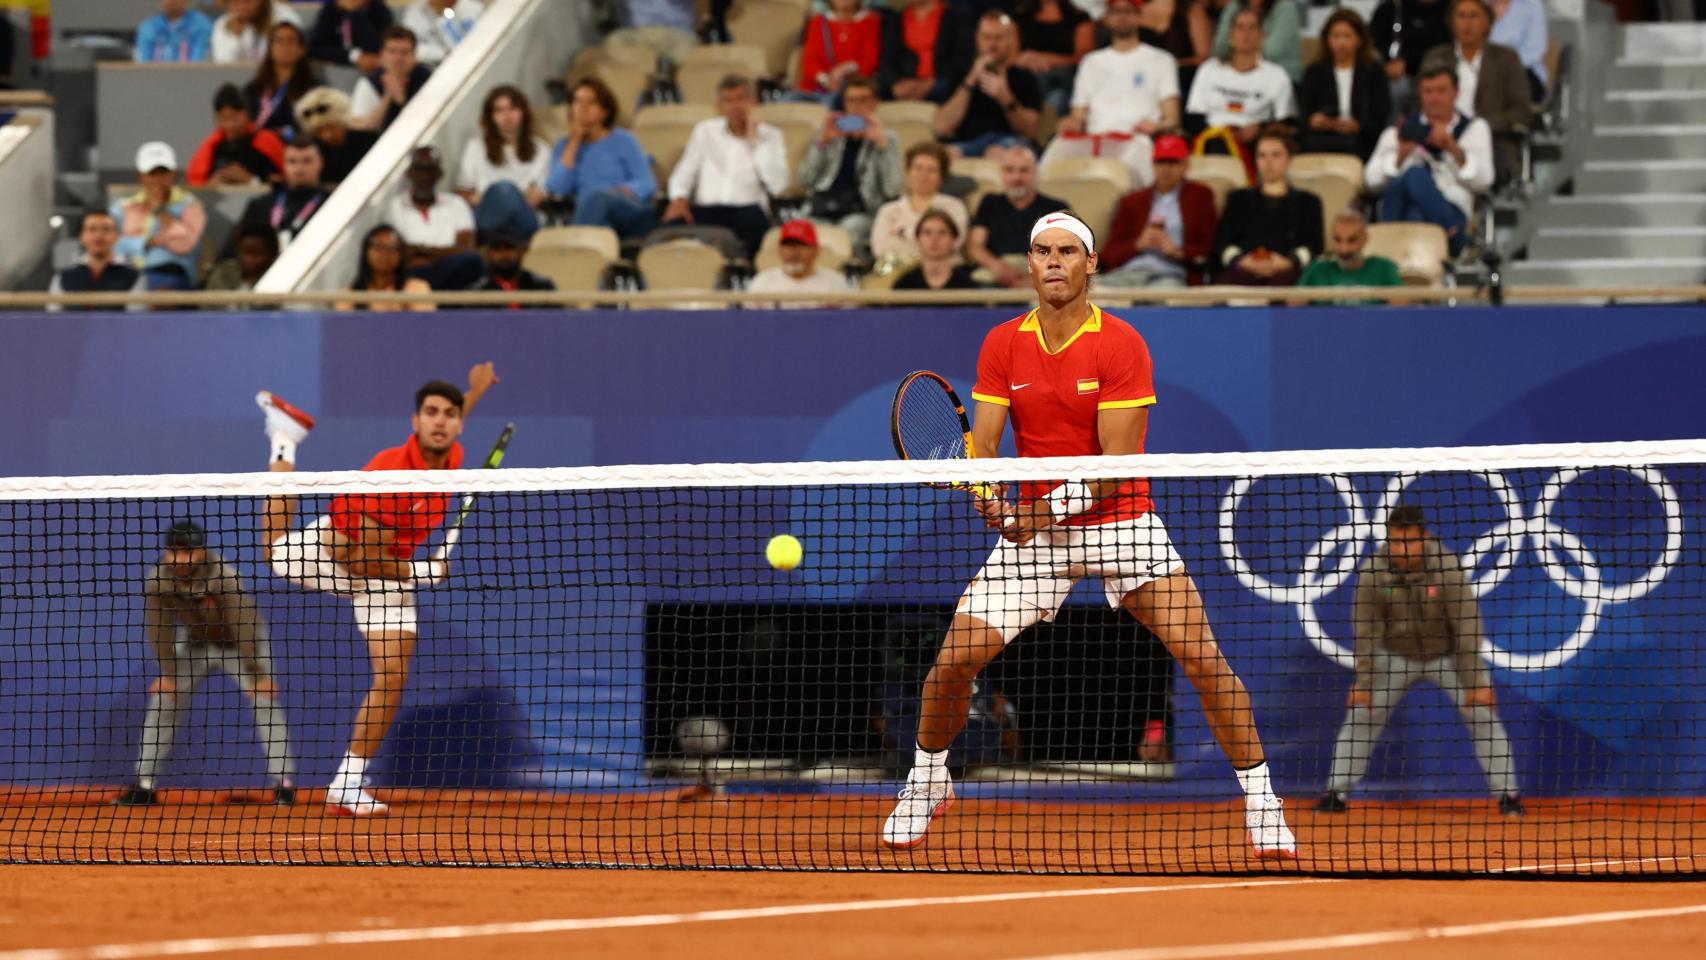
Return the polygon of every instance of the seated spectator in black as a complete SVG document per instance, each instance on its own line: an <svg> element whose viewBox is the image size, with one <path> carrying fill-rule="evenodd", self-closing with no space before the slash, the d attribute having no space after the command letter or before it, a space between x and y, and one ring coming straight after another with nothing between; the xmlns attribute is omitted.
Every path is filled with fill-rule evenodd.
<svg viewBox="0 0 1706 960"><path fill-rule="evenodd" d="M1032 142L1037 133L1043 103L1042 90L1035 74L1012 63L1018 52L1018 31L1012 19L998 10L992 10L978 20L976 36L978 56L949 97L937 108L933 125L938 138L950 143L950 152L957 156L1001 158L1009 147Z"/></svg>
<svg viewBox="0 0 1706 960"><path fill-rule="evenodd" d="M1085 12L1068 0L1016 0L1011 9L1018 29L1020 50L1014 60L1016 65L1035 74L1042 89L1045 101L1054 106L1058 114L1066 112L1072 89L1075 69L1081 59L1096 47L1095 24Z"/></svg>
<svg viewBox="0 0 1706 960"><path fill-rule="evenodd" d="M847 232L856 250L867 249L875 211L903 190L900 150L896 136L882 125L875 112L879 102L876 80L866 77L848 78L843 88L844 112L829 114L818 137L811 143L798 171L798 181L810 194L809 218L817 223L839 227Z"/></svg>
<svg viewBox="0 0 1706 960"><path fill-rule="evenodd" d="M426 280L436 290L465 289L477 280L485 268L475 248L476 227L472 211L460 197L438 189L444 175L442 162L435 147L416 147L405 174L406 189L393 200L386 218L397 230L405 243L405 267L414 275Z"/></svg>
<svg viewBox="0 0 1706 960"><path fill-rule="evenodd" d="M668 179L669 204L663 215L662 222L726 227L746 245L748 258L755 256L770 225L769 199L784 192L790 185L785 146L781 132L774 126L759 122L754 114L756 98L750 79L730 74L718 84L718 116L695 125L684 152Z"/></svg>
<svg viewBox="0 0 1706 960"><path fill-rule="evenodd" d="M280 251L278 235L265 222L245 221L239 223L234 232L231 257L219 261L210 271L204 283L204 289L211 291L251 291L277 258ZM225 309L224 305L209 309Z"/></svg>
<svg viewBox="0 0 1706 960"><path fill-rule="evenodd" d="M498 228L481 234L481 247L484 269L483 276L468 289L475 291L553 291L557 289L553 281L525 269L522 265L528 251L530 238L510 228ZM508 309L522 309L522 304L508 304ZM541 303L527 306L542 309L550 305Z"/></svg>
<svg viewBox="0 0 1706 960"><path fill-rule="evenodd" d="M1469 224L1478 198L1494 185L1492 137L1485 119L1469 117L1458 108L1457 74L1445 65L1432 63L1423 70L1419 86L1421 112L1385 129L1365 169L1365 184L1371 192L1381 193L1381 220L1387 222L1416 221L1434 223L1446 230L1452 254L1460 253L1467 241Z"/></svg>
<svg viewBox="0 0 1706 960"><path fill-rule="evenodd" d="M1233 15L1228 35L1230 55L1205 62L1195 74L1186 104L1187 128L1201 131L1196 138L1196 152L1209 152L1216 145L1243 161L1252 183L1256 178L1253 150L1255 139L1267 124L1290 120L1296 116L1295 92L1290 78L1282 67L1262 58L1262 23L1256 12L1245 7Z"/></svg>
<svg viewBox="0 0 1706 960"><path fill-rule="evenodd" d="M1356 11L1346 7L1333 11L1321 31L1321 56L1306 68L1301 90L1300 113L1302 120L1301 152L1352 154L1366 161L1391 115L1390 89L1381 67L1376 63L1366 27Z"/></svg>
<svg viewBox="0 0 1706 960"><path fill-rule="evenodd" d="M1453 41L1449 20L1450 0L1381 0L1371 15L1370 32L1376 56L1383 61L1394 111L1407 114L1415 109L1415 81L1427 52Z"/></svg>
<svg viewBox="0 0 1706 960"><path fill-rule="evenodd" d="M406 27L395 26L386 31L380 59L381 67L359 79L351 92L351 127L360 130L371 130L382 133L431 77L430 69L418 63L416 56L416 38Z"/></svg>
<svg viewBox="0 0 1706 960"><path fill-rule="evenodd" d="M1359 210L1350 207L1334 217L1330 234L1329 255L1312 262L1299 280L1299 287L1395 287L1404 284L1396 264L1388 258L1366 254L1368 239L1367 220Z"/></svg>
<svg viewBox="0 0 1706 960"><path fill-rule="evenodd" d="M848 290L847 280L836 271L818 268L819 242L815 226L807 220L791 220L781 226L778 253L781 264L758 272L748 284L748 291L756 293L813 293L834 294ZM816 309L834 305L830 302L790 302L781 306L790 309ZM750 302L746 306L764 309L778 306L774 303Z"/></svg>
<svg viewBox="0 0 1706 960"><path fill-rule="evenodd" d="M312 28L311 52L314 59L340 65L352 65L363 75L379 68L379 56L385 31L394 24L393 14L385 0L326 0Z"/></svg>
<svg viewBox="0 0 1706 960"><path fill-rule="evenodd" d="M613 229L624 239L642 237L657 225L652 203L657 187L652 165L632 133L616 126L617 106L615 95L606 84L595 78L584 78L573 87L569 107L569 132L553 147L550 173L547 178L547 191L551 196L574 198L573 224L579 226L604 226Z"/></svg>
<svg viewBox="0 0 1706 960"><path fill-rule="evenodd" d="M1440 66L1454 71L1458 87L1456 107L1459 112L1485 120L1493 136L1498 182L1504 182L1519 169L1522 142L1533 123L1533 109L1527 72L1515 50L1488 41L1494 17L1488 0L1452 0L1451 17L1454 44L1435 48L1424 57L1423 75Z"/></svg>
<svg viewBox="0 0 1706 960"><path fill-rule="evenodd" d="M1291 188L1287 172L1296 147L1289 132L1276 125L1259 134L1255 148L1258 186L1235 190L1229 196L1219 224L1216 239L1217 261L1223 269L1216 281L1223 284L1253 286L1292 286L1322 248L1323 214L1319 198L1311 192Z"/></svg>
<svg viewBox="0 0 1706 960"><path fill-rule="evenodd" d="M400 24L410 29L419 41L418 59L431 68L436 68L474 28L486 5L480 0L416 0L401 13Z"/></svg>
<svg viewBox="0 0 1706 960"><path fill-rule="evenodd" d="M378 134L372 131L353 130L349 127L350 101L347 95L333 88L323 86L312 89L298 101L297 112L302 131L314 139L319 146L323 162L322 180L332 188L345 180L378 139Z"/></svg>
<svg viewBox="0 0 1706 960"><path fill-rule="evenodd" d="M350 288L353 292L400 292L429 294L432 288L425 280L410 276L404 268L404 242L398 231L389 224L381 224L369 230L363 240L356 278ZM342 311L365 310L374 312L429 311L437 309L431 301L358 304L354 300L337 303L336 309Z"/></svg>
<svg viewBox="0 0 1706 960"><path fill-rule="evenodd" d="M1098 263L1096 283L1110 287L1175 287L1187 285L1193 278L1193 266L1207 260L1213 252L1218 223L1213 191L1205 185L1188 180L1189 148L1183 137L1163 134L1155 144L1155 184L1127 195L1119 203Z"/></svg>
<svg viewBox="0 0 1706 960"><path fill-rule="evenodd" d="M1211 56L1215 24L1208 10L1208 0L1147 0L1139 8L1139 30L1141 42L1173 55L1180 70L1180 88L1189 88L1187 70L1191 72Z"/></svg>
<svg viewBox="0 0 1706 960"><path fill-rule="evenodd" d="M147 288L142 272L115 259L115 247L119 239L118 225L112 214L105 210L90 210L83 215L78 237L83 251L83 261L53 275L48 288L48 293L145 293ZM113 308L65 307L50 305L47 311L106 309Z"/></svg>
<svg viewBox="0 0 1706 960"><path fill-rule="evenodd" d="M980 289L973 277L973 266L960 262L957 251L960 241L960 230L953 218L943 211L932 208L920 217L915 228L915 235L919 253L919 264L897 278L893 290L908 290Z"/></svg>
<svg viewBox="0 0 1706 960"><path fill-rule="evenodd" d="M972 15L940 0L912 0L904 5L896 0L894 13L884 18L878 77L887 99L944 101L952 90L951 84L960 82L975 54L972 46L975 28L970 21Z"/></svg>
<svg viewBox="0 0 1706 960"><path fill-rule="evenodd" d="M282 22L274 25L268 36L267 52L258 65L256 72L244 89L257 127L276 131L286 138L296 131L298 122L294 112L295 102L321 82L308 60L305 38L300 28L290 23Z"/></svg>
<svg viewBox="0 0 1706 960"><path fill-rule="evenodd" d="M282 169L284 143L274 131L257 129L250 114L248 101L234 84L226 84L218 88L213 103L216 127L194 153L186 171L186 182L191 186L243 186L277 179Z"/></svg>
<svg viewBox="0 0 1706 960"><path fill-rule="evenodd" d="M987 269L996 284L1007 288L1028 287L1032 281L1028 269L1015 266L1003 258L1027 256L1030 245L1030 230L1038 218L1069 207L1063 200L1038 193L1037 160L1030 147L1017 147L1007 152L1002 162L1003 193L984 194L968 232L965 253L972 266Z"/></svg>
<svg viewBox="0 0 1706 960"><path fill-rule="evenodd" d="M285 149L283 179L269 194L253 198L247 204L240 219L241 223L265 225L275 236L275 242L281 249L287 246L329 198L329 193L322 181L323 161L318 144L310 138L300 136L288 144Z"/></svg>
<svg viewBox="0 0 1706 960"><path fill-rule="evenodd" d="M545 199L551 160L551 146L536 135L531 106L525 94L516 86L505 84L490 90L482 104L479 133L467 141L455 179L455 192L475 208L477 226L481 231L507 226L529 238L540 228L536 209Z"/></svg>

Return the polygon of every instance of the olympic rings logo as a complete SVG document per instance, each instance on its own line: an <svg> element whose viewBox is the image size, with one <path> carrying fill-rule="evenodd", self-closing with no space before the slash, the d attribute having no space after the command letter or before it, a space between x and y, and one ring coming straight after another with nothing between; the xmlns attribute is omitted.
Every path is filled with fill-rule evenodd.
<svg viewBox="0 0 1706 960"><path fill-rule="evenodd" d="M1486 483L1502 508L1503 519L1476 539L1462 559L1476 597L1485 597L1503 582L1520 559L1532 548L1549 581L1585 606L1579 623L1563 644L1540 653L1513 653L1484 640L1482 654L1490 664L1508 670L1537 672L1566 664L1587 647L1607 607L1637 601L1661 584L1683 551L1683 523L1680 501L1670 483L1655 468L1607 468L1644 482L1662 505L1665 534L1661 555L1645 574L1626 583L1605 583L1598 559L1579 536L1566 528L1553 517L1565 489L1588 470L1562 469L1547 479L1532 513L1528 513L1504 477L1491 471L1469 473ZM1369 548L1378 544L1387 520L1403 494L1421 474L1403 473L1392 476L1374 507L1369 510L1347 476L1323 476L1345 518L1305 553L1295 584L1276 583L1254 570L1237 544L1236 525L1237 511L1258 480L1239 477L1220 501L1219 540L1223 557L1243 586L1269 602L1294 606L1307 639L1324 655L1347 669L1355 668L1352 648L1326 634L1316 604L1346 584L1355 574Z"/></svg>

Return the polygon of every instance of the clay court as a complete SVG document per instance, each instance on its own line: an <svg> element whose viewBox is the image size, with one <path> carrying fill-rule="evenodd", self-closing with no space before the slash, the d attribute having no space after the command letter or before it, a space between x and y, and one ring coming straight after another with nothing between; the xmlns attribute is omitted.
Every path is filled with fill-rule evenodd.
<svg viewBox="0 0 1706 960"><path fill-rule="evenodd" d="M1280 955L1576 957L1627 954L1636 944L1646 958L1695 955L1706 932L1706 889L1690 881L1705 832L1693 803L1534 802L1526 819L1501 821L1480 804L1358 805L1346 816L1317 815L1293 803L1302 859L1265 867L1245 862L1234 808L963 802L916 852L881 851L870 828L886 808L882 798L630 796L599 801L506 794L394 794L392 816L362 821L326 818L313 795L288 811L213 792L168 791L155 809L115 810L102 792L9 793L0 809L6 858L92 860L89 866L8 865L0 907L0 960L222 955L402 955L422 957L644 955L689 942L702 956L872 956L932 945L964 956L1198 958ZM424 863L798 866L835 870L618 870L411 866ZM1425 869L1482 875L1456 879L1332 876L1345 871L1416 871ZM1043 870L1107 875L1036 875Z"/></svg>

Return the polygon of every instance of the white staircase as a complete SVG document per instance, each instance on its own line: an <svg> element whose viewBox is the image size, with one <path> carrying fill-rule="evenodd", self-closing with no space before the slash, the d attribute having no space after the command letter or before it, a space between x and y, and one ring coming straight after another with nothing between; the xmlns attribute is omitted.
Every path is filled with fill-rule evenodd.
<svg viewBox="0 0 1706 960"><path fill-rule="evenodd" d="M1583 163L1575 175L1573 195L1553 197L1535 212L1537 228L1527 244L1528 258L1507 265L1506 283L1591 286L1678 285L1706 283L1706 24L1674 23L1626 25L1621 56L1608 74L1609 89L1595 113Z"/></svg>

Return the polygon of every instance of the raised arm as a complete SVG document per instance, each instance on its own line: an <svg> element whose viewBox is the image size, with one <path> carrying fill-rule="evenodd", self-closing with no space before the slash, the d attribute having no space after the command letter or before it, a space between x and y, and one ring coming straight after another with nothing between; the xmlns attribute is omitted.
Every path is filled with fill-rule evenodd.
<svg viewBox="0 0 1706 960"><path fill-rule="evenodd" d="M468 376L468 387L464 393L463 416L465 418L470 415L488 389L500 381L494 370L494 365L491 360L472 366Z"/></svg>

